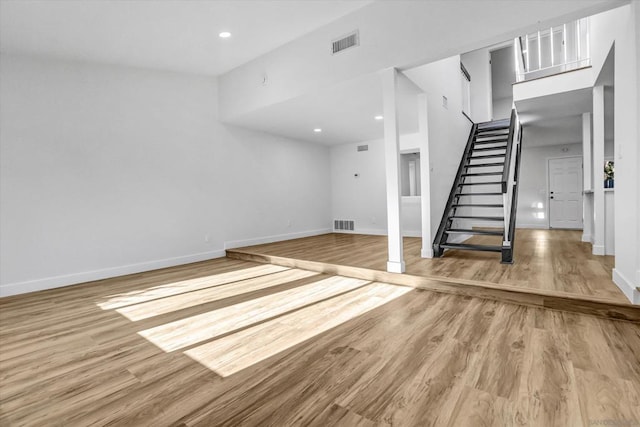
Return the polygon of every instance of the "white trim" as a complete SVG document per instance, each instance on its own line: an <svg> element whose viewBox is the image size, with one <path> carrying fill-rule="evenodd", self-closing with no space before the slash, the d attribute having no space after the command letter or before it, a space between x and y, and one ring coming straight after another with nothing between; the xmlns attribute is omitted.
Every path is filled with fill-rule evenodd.
<svg viewBox="0 0 640 427"><path fill-rule="evenodd" d="M612 272L612 280L625 295L629 299L631 303L636 304L640 304L640 294L633 284L622 275L619 270L614 268Z"/></svg>
<svg viewBox="0 0 640 427"><path fill-rule="evenodd" d="M352 231L350 230L331 230L328 232L333 233L356 234L366 235L387 236L388 234L386 229L357 229ZM421 237L421 230L402 230L403 237Z"/></svg>
<svg viewBox="0 0 640 427"><path fill-rule="evenodd" d="M331 233L335 230L329 228L321 229L300 232L276 235L268 236L257 238L224 242L224 250L248 246L271 243L279 241L290 240L299 238L315 236L325 234ZM340 230L337 232L345 232L347 231Z"/></svg>
<svg viewBox="0 0 640 427"><path fill-rule="evenodd" d="M582 167L584 168L584 155L572 155L568 156L547 157L546 168L547 200L546 207L547 229L554 229L551 225L550 208L551 203L549 202L551 194L550 193L550 169L549 164L551 160L578 158L581 160ZM582 219L580 227L556 227L555 229L584 229L584 194L582 191L581 195L582 207ZM581 187L584 188L584 181ZM566 145L564 144L558 144L561 145Z"/></svg>
<svg viewBox="0 0 640 427"><path fill-rule="evenodd" d="M433 248L434 247L430 246L426 248L421 248L421 257L424 258L433 258Z"/></svg>
<svg viewBox="0 0 640 427"><path fill-rule="evenodd" d="M583 242L591 243L591 238L592 238L591 234L585 234L583 233L581 240Z"/></svg>
<svg viewBox="0 0 640 427"><path fill-rule="evenodd" d="M353 231L335 230L332 232L338 233L359 234L369 235L386 236L387 234L387 230L385 229L357 229Z"/></svg>
<svg viewBox="0 0 640 427"><path fill-rule="evenodd" d="M605 254L605 246L603 245L592 245L592 253L593 255L604 256Z"/></svg>
<svg viewBox="0 0 640 427"><path fill-rule="evenodd" d="M206 252L171 258L133 264L103 269L70 274L50 277L41 279L5 284L0 286L0 297L15 295L68 286L93 281L169 267L222 257L226 256L224 250L217 250Z"/></svg>
<svg viewBox="0 0 640 427"><path fill-rule="evenodd" d="M329 228L316 230L271 236L253 239L224 242L224 249L158 260L84 272L70 274L8 284L0 285L0 297L15 295L62 287L99 280L175 266L224 257L226 249L232 248L312 236L334 232Z"/></svg>
<svg viewBox="0 0 640 427"><path fill-rule="evenodd" d="M405 272L405 261L397 262L388 261L387 264L387 271L393 273L400 273L400 274Z"/></svg>

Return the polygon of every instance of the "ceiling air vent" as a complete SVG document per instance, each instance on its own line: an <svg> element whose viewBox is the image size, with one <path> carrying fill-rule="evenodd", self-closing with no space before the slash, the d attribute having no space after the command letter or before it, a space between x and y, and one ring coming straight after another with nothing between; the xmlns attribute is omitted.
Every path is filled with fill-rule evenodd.
<svg viewBox="0 0 640 427"><path fill-rule="evenodd" d="M359 45L359 32L360 31L356 30L340 38L332 41L332 54L334 54Z"/></svg>
<svg viewBox="0 0 640 427"><path fill-rule="evenodd" d="M357 147L357 151L360 152L364 151L368 151L368 145L360 145L358 146Z"/></svg>

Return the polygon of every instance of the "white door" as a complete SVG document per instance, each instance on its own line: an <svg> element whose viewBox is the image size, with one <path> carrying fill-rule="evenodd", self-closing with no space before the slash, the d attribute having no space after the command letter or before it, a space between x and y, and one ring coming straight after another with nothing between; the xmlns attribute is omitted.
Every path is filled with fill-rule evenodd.
<svg viewBox="0 0 640 427"><path fill-rule="evenodd" d="M549 159L549 222L550 228L560 228L583 229L582 198L582 157L571 157L567 158Z"/></svg>

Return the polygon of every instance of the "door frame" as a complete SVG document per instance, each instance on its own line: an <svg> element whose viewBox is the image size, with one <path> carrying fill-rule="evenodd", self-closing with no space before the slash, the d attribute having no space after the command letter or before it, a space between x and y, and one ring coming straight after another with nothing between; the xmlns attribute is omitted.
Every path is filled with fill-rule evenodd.
<svg viewBox="0 0 640 427"><path fill-rule="evenodd" d="M546 162L546 194L547 200L546 209L547 225L547 229L552 229L550 225L550 181L549 177L550 167L549 165L551 160L578 158L581 160L581 167L584 171L584 157L581 153L581 155L557 156L551 157L547 157ZM582 203L584 204L584 181L580 192L582 196ZM582 211L583 218L582 230L584 230L584 205Z"/></svg>

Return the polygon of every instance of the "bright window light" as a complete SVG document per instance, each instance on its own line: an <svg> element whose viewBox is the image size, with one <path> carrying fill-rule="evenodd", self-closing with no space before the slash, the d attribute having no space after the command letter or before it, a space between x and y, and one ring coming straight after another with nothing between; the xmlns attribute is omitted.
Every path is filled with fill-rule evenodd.
<svg viewBox="0 0 640 427"><path fill-rule="evenodd" d="M322 129L320 128L316 128L312 130L316 133L321 133L322 131Z"/></svg>
<svg viewBox="0 0 640 427"><path fill-rule="evenodd" d="M373 118L378 121L379 121L383 120L383 116L381 115L377 115Z"/></svg>
<svg viewBox="0 0 640 427"><path fill-rule="evenodd" d="M231 33L226 31L219 33L219 37L222 38L227 38L231 37Z"/></svg>

